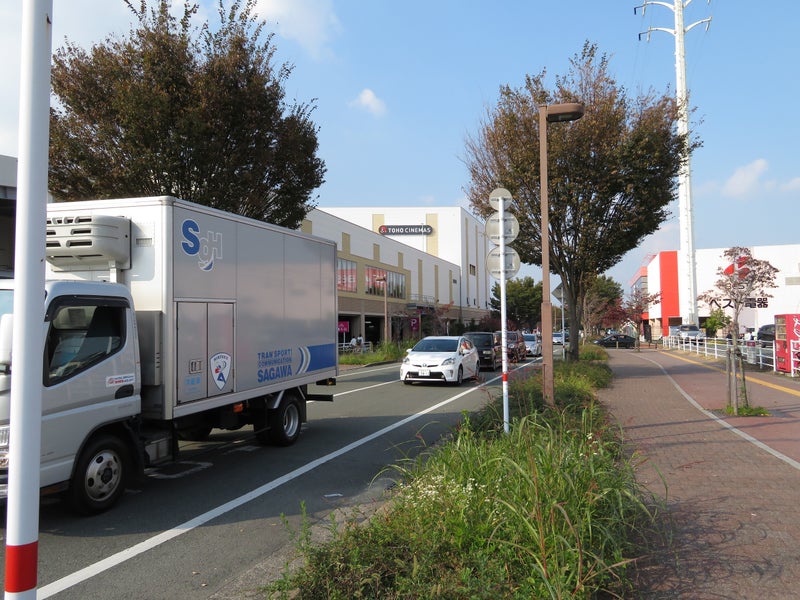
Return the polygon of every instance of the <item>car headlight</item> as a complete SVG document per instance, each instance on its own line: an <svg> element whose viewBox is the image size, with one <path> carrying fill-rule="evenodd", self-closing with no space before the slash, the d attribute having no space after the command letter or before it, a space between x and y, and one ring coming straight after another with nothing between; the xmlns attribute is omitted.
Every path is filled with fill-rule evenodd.
<svg viewBox="0 0 800 600"><path fill-rule="evenodd" d="M402 362L402 364L406 365L410 363L410 361L409 357L405 357Z"/></svg>
<svg viewBox="0 0 800 600"><path fill-rule="evenodd" d="M452 365L456 362L454 357L449 357L442 361L442 366L447 366Z"/></svg>

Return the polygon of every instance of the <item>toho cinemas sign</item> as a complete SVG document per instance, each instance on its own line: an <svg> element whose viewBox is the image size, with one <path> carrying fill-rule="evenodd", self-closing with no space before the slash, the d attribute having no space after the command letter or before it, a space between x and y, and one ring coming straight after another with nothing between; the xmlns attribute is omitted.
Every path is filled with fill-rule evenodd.
<svg viewBox="0 0 800 600"><path fill-rule="evenodd" d="M377 232L381 235L432 235L434 231L433 227L430 225L380 225Z"/></svg>

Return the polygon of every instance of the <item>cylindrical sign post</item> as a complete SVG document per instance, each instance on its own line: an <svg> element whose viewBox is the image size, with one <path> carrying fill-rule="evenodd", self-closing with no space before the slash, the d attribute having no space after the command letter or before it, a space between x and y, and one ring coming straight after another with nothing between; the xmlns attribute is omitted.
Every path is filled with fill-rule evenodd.
<svg viewBox="0 0 800 600"><path fill-rule="evenodd" d="M506 262L506 223L505 210L510 204L512 200L511 194L505 188L496 188L490 195L489 204L498 211L497 218L499 226L499 243L500 267L499 271L500 289L501 319L502 353L502 386L504 431L508 434L510 427L510 417L508 391L508 366L507 333L506 290L507 267ZM490 239L494 240L490 234Z"/></svg>

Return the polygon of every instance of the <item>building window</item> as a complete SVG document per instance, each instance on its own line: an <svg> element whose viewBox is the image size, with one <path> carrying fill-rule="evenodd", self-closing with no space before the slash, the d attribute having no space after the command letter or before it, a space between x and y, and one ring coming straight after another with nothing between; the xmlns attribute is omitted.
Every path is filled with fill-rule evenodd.
<svg viewBox="0 0 800 600"><path fill-rule="evenodd" d="M356 262L340 258L337 258L337 290L341 292L357 292L357 267Z"/></svg>
<svg viewBox="0 0 800 600"><path fill-rule="evenodd" d="M470 264L469 267L469 273L471 276L475 276L476 274L476 266L472 264Z"/></svg>
<svg viewBox="0 0 800 600"><path fill-rule="evenodd" d="M384 284L383 279L386 278L387 292L387 297L402 299L406 299L406 275L390 271L380 268L367 266L365 270L365 293L371 295L383 296L384 292Z"/></svg>

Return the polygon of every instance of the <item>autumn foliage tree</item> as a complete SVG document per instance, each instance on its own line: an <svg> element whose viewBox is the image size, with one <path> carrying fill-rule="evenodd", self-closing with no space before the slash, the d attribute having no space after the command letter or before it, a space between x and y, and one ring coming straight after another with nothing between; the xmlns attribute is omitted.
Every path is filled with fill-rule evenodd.
<svg viewBox="0 0 800 600"><path fill-rule="evenodd" d="M110 37L87 51L69 42L54 55L51 86L56 100L51 111L49 187L59 200L143 196L170 195L296 229L313 205L312 192L324 182L325 165L318 155L317 128L311 119L314 104L286 103L284 85L293 67L275 64L272 37L254 15L256 0L235 0L225 9L223 0L218 1L219 27L212 30L208 23L197 29L191 24L198 5L185 2L181 18L172 17L170 0L141 1L125 0L138 22L125 38Z"/></svg>
<svg viewBox="0 0 800 600"><path fill-rule="evenodd" d="M648 311L650 306L660 303L660 293L648 294L644 288L636 288L627 296L623 302L623 309L627 319L636 325L636 346L638 350L640 337L643 333L642 326L644 319L644 314Z"/></svg>
<svg viewBox="0 0 800 600"><path fill-rule="evenodd" d="M632 99L610 74L608 58L599 54L596 46L587 42L581 53L571 60L568 74L556 78L553 90L546 87L545 72L527 78L520 89L503 86L496 106L488 111L477 134L467 141L465 162L471 174L467 192L473 211L486 217L491 210L486 202L492 190L499 186L509 190L514 198L509 209L520 222L520 233L514 245L524 263L541 265L542 242L540 202L540 173L538 107L544 104L578 102L586 104L584 117L571 123L554 123L547 129L549 188L549 229L551 270L560 276L568 308L570 328L570 356L577 359L579 338L577 331L586 291L587 275L605 272L664 222L676 187L676 178L684 152L690 149L688 137L676 133L677 107L672 97L649 92Z"/></svg>
<svg viewBox="0 0 800 600"><path fill-rule="evenodd" d="M714 288L699 295L698 300L705 302L711 310L731 308L732 330L732 346L734 358L740 356L738 345L739 319L742 311L748 303L752 303L754 297L767 298L773 297L769 290L776 287L775 281L778 270L767 261L754 258L750 249L746 247L731 247L723 252L722 265L717 270L717 279L714 284ZM746 392L744 369L739 369L742 385L734 385L735 390L733 406L734 411L737 415L740 405L745 407L749 405Z"/></svg>
<svg viewBox="0 0 800 600"><path fill-rule="evenodd" d="M592 277L586 286L586 291L582 311L582 321L585 333L584 343L586 338L597 333L598 329L608 320L609 314L617 305L622 298L622 287L610 277L601 276L599 277Z"/></svg>

